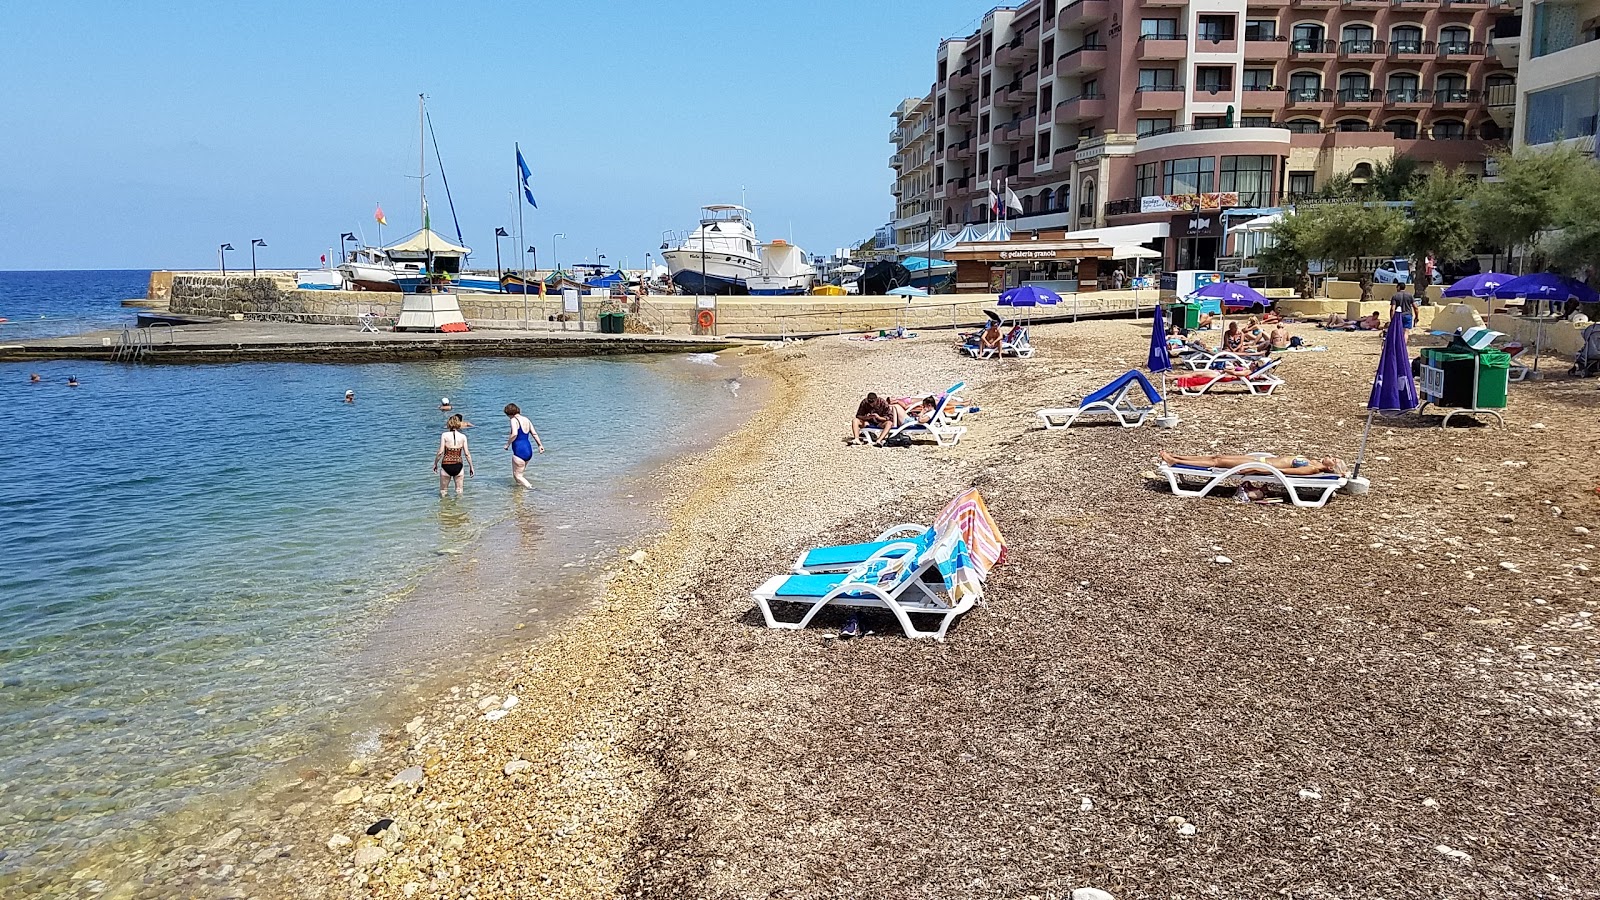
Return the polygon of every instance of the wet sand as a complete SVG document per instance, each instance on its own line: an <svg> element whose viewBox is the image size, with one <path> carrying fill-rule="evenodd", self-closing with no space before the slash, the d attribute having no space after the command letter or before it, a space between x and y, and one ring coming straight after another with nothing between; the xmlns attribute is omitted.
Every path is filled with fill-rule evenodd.
<svg viewBox="0 0 1600 900"><path fill-rule="evenodd" d="M1293 329L1329 350L1294 354L1278 367L1288 384L1272 397L1211 396L1173 400L1179 428L1040 430L1033 410L1075 399L1143 361L1148 333L1130 321L1036 328L1036 359L981 363L956 356L941 333L890 346L826 338L749 357L772 386L764 409L741 431L661 472L655 484L671 525L638 556L619 552L601 603L574 623L419 701L417 718L381 736L382 753L303 780L294 834L250 825L187 852L195 897L1064 897L1083 886L1125 897L1600 897L1596 612L1600 397L1593 383L1559 378L1513 386L1507 427L1433 428L1433 416L1379 420L1368 451L1369 496L1338 496L1323 510L1175 498L1145 477L1159 449L1354 455L1380 338ZM836 613L803 632L766 630L748 592L810 545L866 539L892 523L928 520L951 495L978 485L1011 545L978 606L940 643L906 641L888 616L868 616L868 636L840 642ZM981 410L958 448L875 449L844 445L849 410L867 389L917 395L960 380Z"/></svg>

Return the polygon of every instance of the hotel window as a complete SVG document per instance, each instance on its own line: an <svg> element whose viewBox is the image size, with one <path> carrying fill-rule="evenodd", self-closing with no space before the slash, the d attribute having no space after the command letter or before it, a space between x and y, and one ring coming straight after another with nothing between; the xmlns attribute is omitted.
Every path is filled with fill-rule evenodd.
<svg viewBox="0 0 1600 900"><path fill-rule="evenodd" d="M1450 26L1440 30L1439 39L1439 51L1441 55L1456 55L1468 53L1470 49L1471 35L1470 31L1466 28L1458 26ZM1550 4L1539 4L1540 8Z"/></svg>
<svg viewBox="0 0 1600 900"><path fill-rule="evenodd" d="M1135 196L1140 197L1157 195L1159 172L1157 163L1140 164L1136 168L1136 187Z"/></svg>
<svg viewBox="0 0 1600 900"><path fill-rule="evenodd" d="M1245 25L1245 41L1269 41L1277 39L1277 25L1276 20L1248 20Z"/></svg>
<svg viewBox="0 0 1600 900"><path fill-rule="evenodd" d="M1432 126L1432 136L1436 139L1463 139L1467 137L1467 130L1464 122L1457 120L1444 120L1435 122ZM1591 124L1591 134L1593 133Z"/></svg>
<svg viewBox="0 0 1600 900"><path fill-rule="evenodd" d="M1420 27L1413 25L1403 25L1392 28L1390 46L1393 52L1403 54L1422 54L1423 31Z"/></svg>
<svg viewBox="0 0 1600 900"><path fill-rule="evenodd" d="M1319 72L1298 72L1291 75L1290 84L1290 101L1314 102L1322 99L1322 78Z"/></svg>
<svg viewBox="0 0 1600 900"><path fill-rule="evenodd" d="M1042 159L1049 158L1051 151L1051 136L1049 132L1045 132L1038 136L1036 148L1036 154L1038 158Z"/></svg>
<svg viewBox="0 0 1600 900"><path fill-rule="evenodd" d="M1523 124L1525 142L1529 144L1544 144L1560 139L1570 139L1595 135L1597 131L1597 116L1600 112L1600 78L1589 78L1541 91L1529 92L1526 99L1526 119ZM1439 125L1434 129L1437 136Z"/></svg>
<svg viewBox="0 0 1600 900"><path fill-rule="evenodd" d="M1232 93L1232 66L1201 66L1196 68L1196 81L1195 90L1213 93Z"/></svg>
<svg viewBox="0 0 1600 900"><path fill-rule="evenodd" d="M1213 43L1235 40L1235 20L1233 16L1221 15L1201 15L1197 17L1196 40Z"/></svg>
<svg viewBox="0 0 1600 900"><path fill-rule="evenodd" d="M1241 85L1244 91L1256 91L1269 90L1273 85L1273 69L1244 69L1242 78Z"/></svg>
<svg viewBox="0 0 1600 900"><path fill-rule="evenodd" d="M1141 136L1171 132L1173 121L1169 116L1168 118L1141 118L1136 121L1136 135Z"/></svg>
<svg viewBox="0 0 1600 900"><path fill-rule="evenodd" d="M1251 127L1273 127L1274 123L1272 116L1242 116L1239 121L1240 127L1250 128Z"/></svg>
<svg viewBox="0 0 1600 900"><path fill-rule="evenodd" d="M1238 192L1240 204L1246 206L1270 206L1274 172L1277 167L1277 157L1263 155L1259 156L1224 156L1221 160L1220 180L1219 190L1223 192Z"/></svg>
<svg viewBox="0 0 1600 900"><path fill-rule="evenodd" d="M1178 20L1169 18L1152 18L1148 19L1141 19L1140 28L1140 38L1145 39L1177 39L1183 36L1178 32Z"/></svg>
<svg viewBox="0 0 1600 900"><path fill-rule="evenodd" d="M1083 98L1097 98L1101 97L1098 87L1098 79L1086 79L1083 81L1082 94Z"/></svg>
<svg viewBox="0 0 1600 900"><path fill-rule="evenodd" d="M1193 128L1196 130L1206 130L1219 129L1228 127L1225 116L1196 116L1193 121Z"/></svg>
<svg viewBox="0 0 1600 900"><path fill-rule="evenodd" d="M1321 52L1326 33L1323 25L1309 24L1298 24L1293 27L1291 37L1291 49L1297 52Z"/></svg>
<svg viewBox="0 0 1600 900"><path fill-rule="evenodd" d="M1418 132L1417 121L1409 119L1395 119L1384 122L1382 130L1387 132L1402 140L1416 140Z"/></svg>
<svg viewBox="0 0 1600 900"><path fill-rule="evenodd" d="M1214 159L1209 157L1170 160L1163 163L1162 194L1180 194L1209 193L1213 191L1214 172Z"/></svg>
<svg viewBox="0 0 1600 900"><path fill-rule="evenodd" d="M1288 194L1293 197L1311 196L1315 191L1315 172L1291 172L1288 176Z"/></svg>
<svg viewBox="0 0 1600 900"><path fill-rule="evenodd" d="M1310 134L1320 133L1322 129L1320 121L1312 119L1294 119L1286 122L1288 129L1291 133Z"/></svg>
<svg viewBox="0 0 1600 900"><path fill-rule="evenodd" d="M1468 92L1468 80L1465 75L1457 73L1447 73L1439 76L1436 82L1437 99L1443 102L1466 102L1470 96Z"/></svg>
<svg viewBox="0 0 1600 900"><path fill-rule="evenodd" d="M1139 74L1138 91L1163 90L1177 90L1176 69L1140 69Z"/></svg>

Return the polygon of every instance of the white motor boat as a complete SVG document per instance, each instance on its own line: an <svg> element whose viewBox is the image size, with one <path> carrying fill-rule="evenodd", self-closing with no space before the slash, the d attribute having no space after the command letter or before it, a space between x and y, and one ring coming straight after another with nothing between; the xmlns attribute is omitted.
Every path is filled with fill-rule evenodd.
<svg viewBox="0 0 1600 900"><path fill-rule="evenodd" d="M671 238L662 245L662 257L669 270L671 280L686 294L748 294L748 280L763 273L755 230L749 219L749 211L740 205L714 204L703 208L703 216L698 227L674 246Z"/></svg>
<svg viewBox="0 0 1600 900"><path fill-rule="evenodd" d="M775 240L761 246L762 273L747 279L748 292L753 295L795 295L807 293L817 280L817 272L802 249L783 240Z"/></svg>
<svg viewBox="0 0 1600 900"><path fill-rule="evenodd" d="M395 262L383 248L361 247L351 251L347 260L337 268L354 290L393 292L401 291L399 280L402 276L421 277L422 265L417 262Z"/></svg>

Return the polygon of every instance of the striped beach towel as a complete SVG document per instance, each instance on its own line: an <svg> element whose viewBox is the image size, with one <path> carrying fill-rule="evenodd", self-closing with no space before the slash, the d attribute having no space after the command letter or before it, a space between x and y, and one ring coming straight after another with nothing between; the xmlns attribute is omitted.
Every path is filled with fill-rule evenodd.
<svg viewBox="0 0 1600 900"><path fill-rule="evenodd" d="M951 526L961 531L965 548L980 575L985 577L991 568L1005 560L1006 546L1000 531L990 515L978 490L971 488L956 497L938 514L933 523L934 532L942 534Z"/></svg>

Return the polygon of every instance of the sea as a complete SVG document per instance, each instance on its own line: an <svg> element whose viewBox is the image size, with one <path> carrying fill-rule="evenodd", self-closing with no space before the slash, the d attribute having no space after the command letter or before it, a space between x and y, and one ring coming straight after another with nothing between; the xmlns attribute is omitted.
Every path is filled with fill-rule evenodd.
<svg viewBox="0 0 1600 900"><path fill-rule="evenodd" d="M399 694L556 627L594 597L596 580L659 524L660 468L668 460L708 445L748 415L751 401L734 368L707 354L557 360L500 358L398 363L142 365L76 362L0 363L0 401L8 411L8 460L0 474L0 893L59 877L96 846L153 827L204 797L242 788L312 754L361 754ZM118 304L144 294L148 271L0 272L0 342L132 325L134 311ZM466 431L476 470L463 498L440 499L431 464L445 418L442 397L474 425ZM532 490L512 484L504 405L514 401L530 417L547 447L528 467Z"/></svg>

